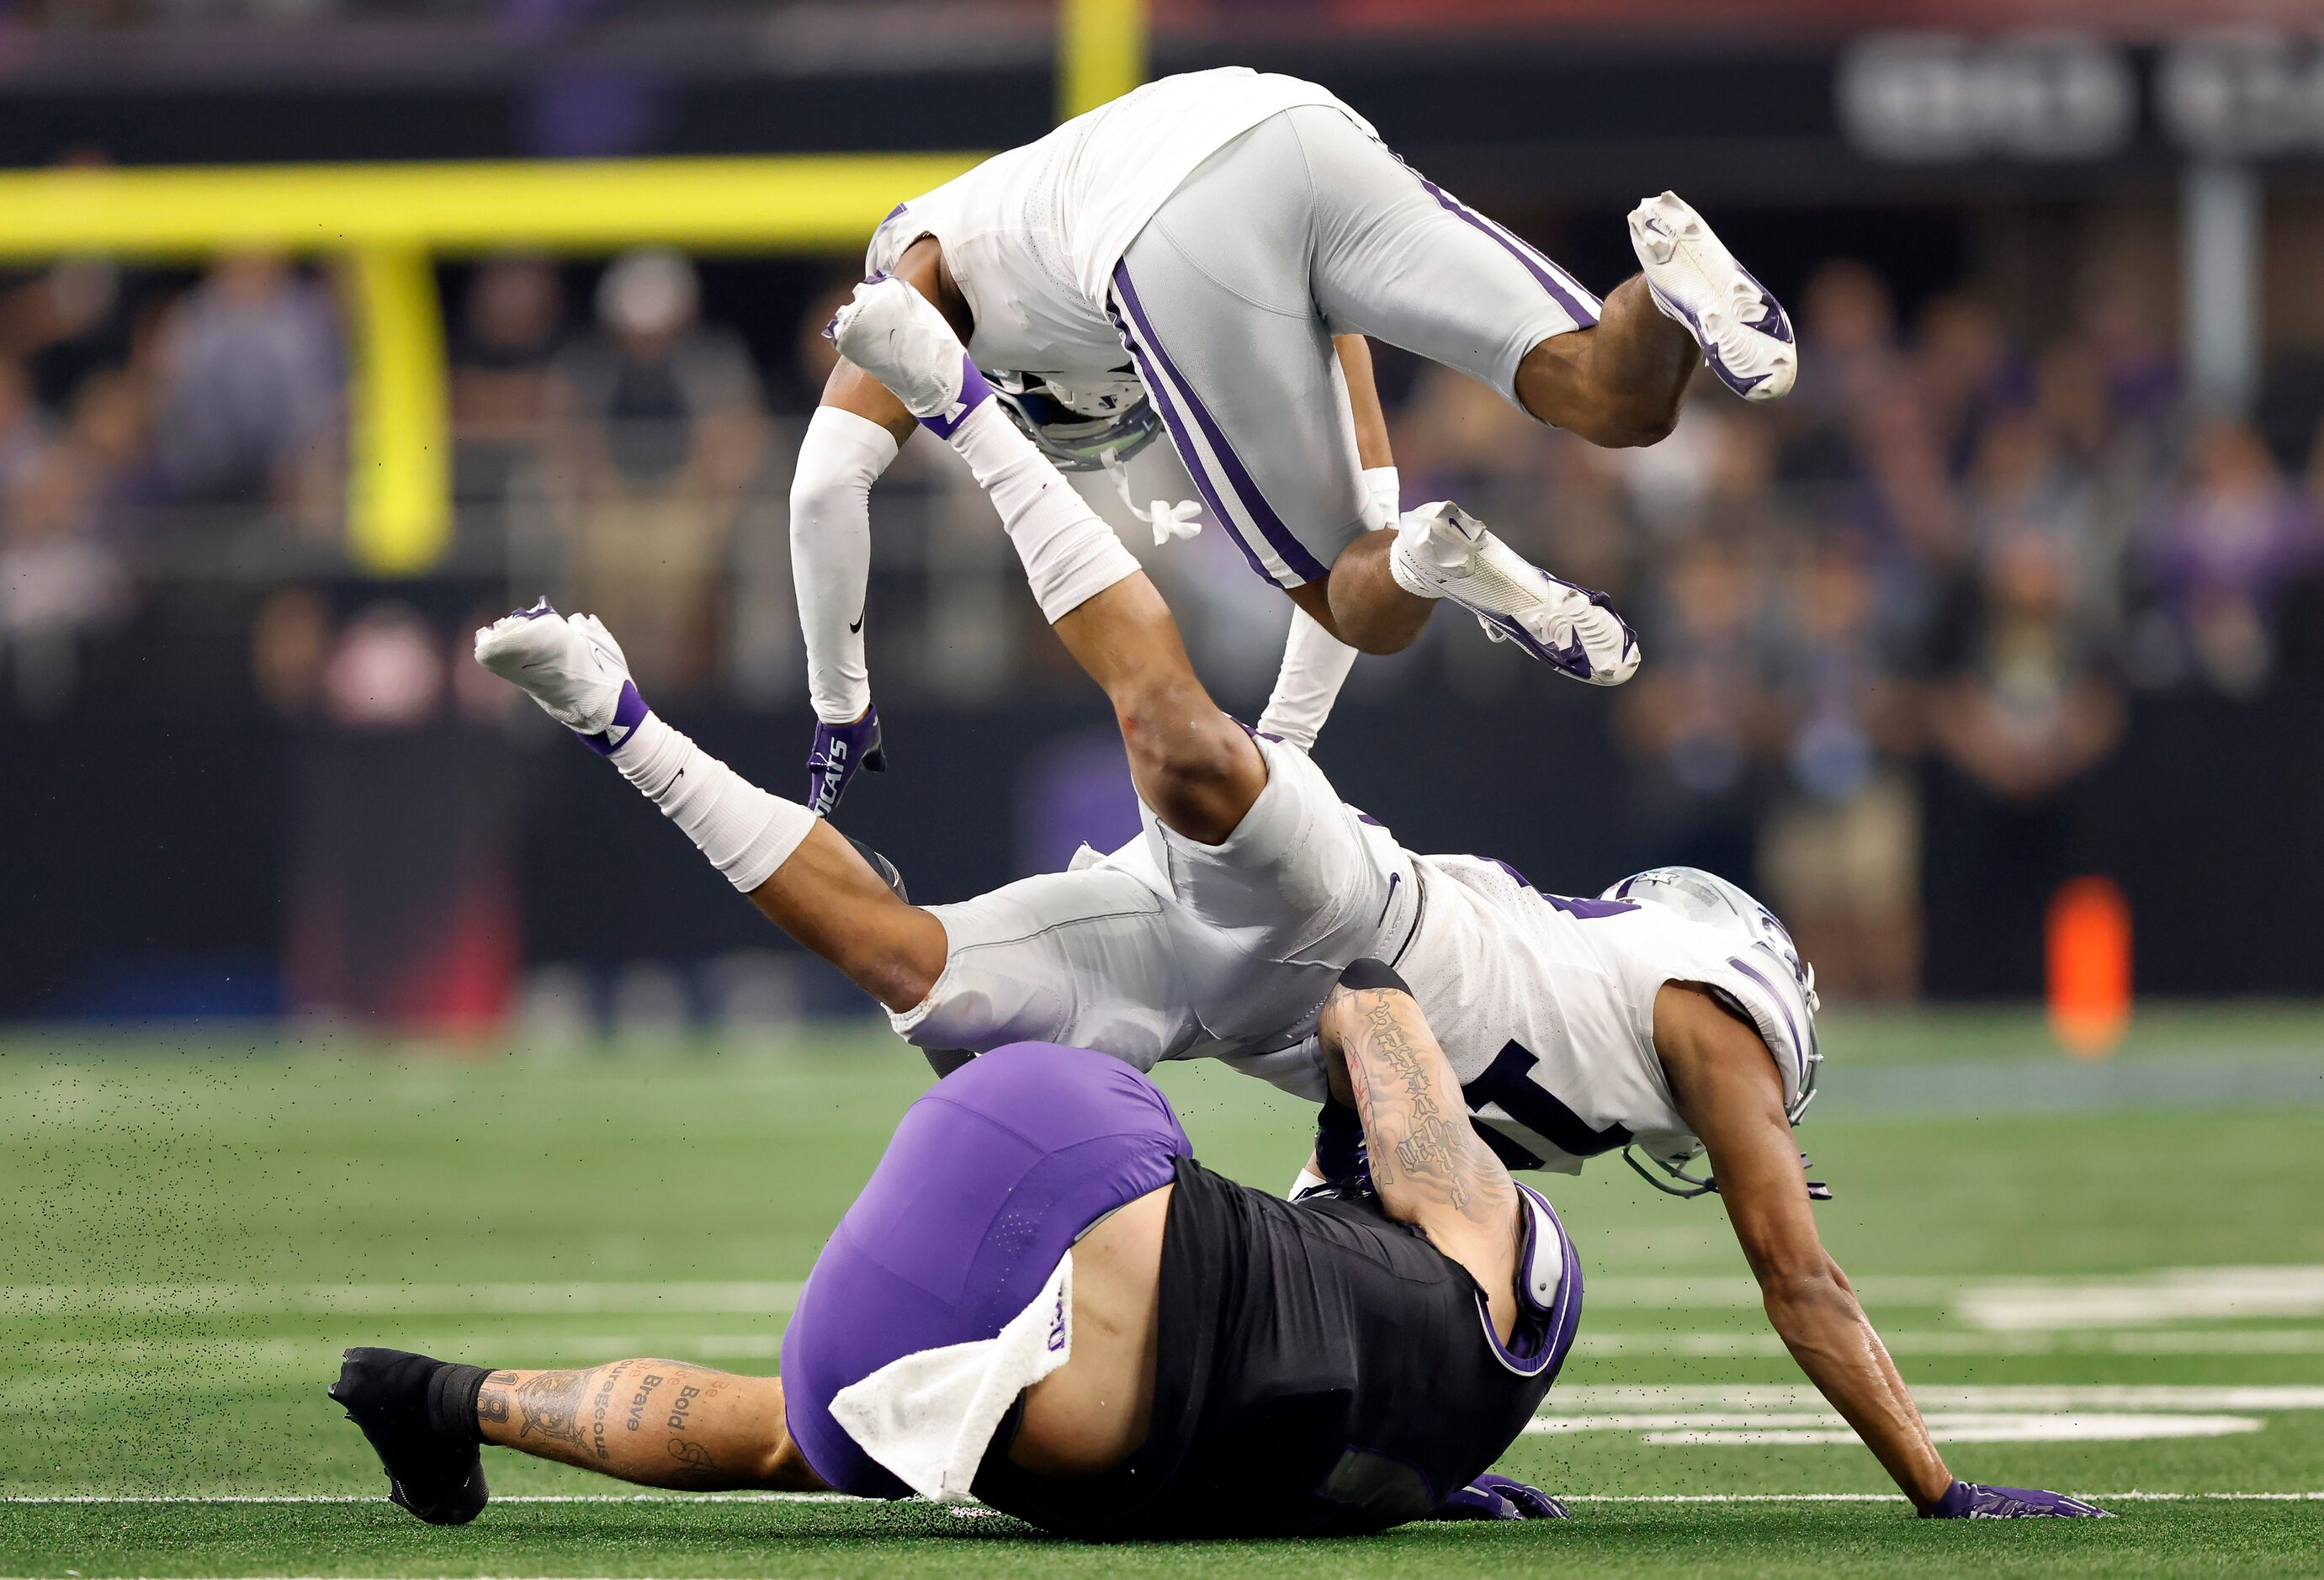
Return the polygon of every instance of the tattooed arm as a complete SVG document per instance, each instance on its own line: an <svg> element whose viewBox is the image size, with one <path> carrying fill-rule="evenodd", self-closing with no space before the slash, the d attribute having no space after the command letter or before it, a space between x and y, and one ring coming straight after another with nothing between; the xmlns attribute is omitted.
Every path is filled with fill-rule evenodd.
<svg viewBox="0 0 2324 1580"><path fill-rule="evenodd" d="M1325 1005L1317 1026L1333 1095L1356 1107L1361 1118L1374 1184L1389 1216L1420 1229L1440 1250L1468 1270L1488 1293L1495 1326L1506 1339L1517 1314L1514 1281L1522 1222L1518 1196L1505 1167L1475 1133L1456 1077L1411 995L1385 966L1360 960ZM1355 983L1394 982L1394 986L1350 986Z"/></svg>
<svg viewBox="0 0 2324 1580"><path fill-rule="evenodd" d="M486 1377L476 1400L479 1428L487 1442L650 1486L699 1490L759 1489L817 1490L824 1486L788 1433L780 1378L735 1375L667 1360L630 1359L586 1370L493 1371Z"/></svg>

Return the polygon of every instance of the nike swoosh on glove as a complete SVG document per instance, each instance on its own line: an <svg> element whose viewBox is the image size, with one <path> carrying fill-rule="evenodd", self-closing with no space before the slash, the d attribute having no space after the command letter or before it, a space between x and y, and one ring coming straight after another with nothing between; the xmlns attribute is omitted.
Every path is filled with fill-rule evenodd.
<svg viewBox="0 0 2324 1580"><path fill-rule="evenodd" d="M1982 1485L1956 1480L1939 1502L1921 1516L1932 1519L2003 1519L2044 1517L2082 1517L2114 1518L2110 1512L2083 1500L2044 1490Z"/></svg>
<svg viewBox="0 0 2324 1580"><path fill-rule="evenodd" d="M829 818L857 771L885 772L885 760L876 705L870 706L856 721L835 725L818 721L807 767L810 775L807 805L816 814Z"/></svg>
<svg viewBox="0 0 2324 1580"><path fill-rule="evenodd" d="M1568 1511L1559 1501L1529 1485L1494 1473L1487 1473L1448 1496L1429 1517L1434 1520L1511 1520L1569 1518Z"/></svg>

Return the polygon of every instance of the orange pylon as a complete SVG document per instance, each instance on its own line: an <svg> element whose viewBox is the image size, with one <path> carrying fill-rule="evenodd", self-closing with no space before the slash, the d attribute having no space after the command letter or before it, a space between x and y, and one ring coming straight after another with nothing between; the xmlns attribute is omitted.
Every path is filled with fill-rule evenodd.
<svg viewBox="0 0 2324 1580"><path fill-rule="evenodd" d="M2119 886L2106 877L2090 876L2072 879L2061 886L2052 899L2047 914L2047 1005L2052 1033L2065 1051L2079 1058L2099 1058L2112 1052L2126 1033L2132 1012L2132 925L2128 903Z"/></svg>

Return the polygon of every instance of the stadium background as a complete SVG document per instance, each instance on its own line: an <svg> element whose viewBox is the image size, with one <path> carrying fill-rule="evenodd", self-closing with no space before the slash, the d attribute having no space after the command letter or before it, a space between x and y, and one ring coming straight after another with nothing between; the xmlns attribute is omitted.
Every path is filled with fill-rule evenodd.
<svg viewBox="0 0 2324 1580"><path fill-rule="evenodd" d="M1643 633L1646 668L1615 694L1560 683L1447 617L1407 656L1361 661L1317 752L1344 792L1416 842L1500 855L1547 888L1587 892L1646 864L1691 860L1748 883L1788 918L1822 975L1831 1070L1804 1139L1842 1189L1822 1221L1912 1378L1954 1409L2052 1411L1946 1427L1999 1480L2204 1495L2319 1485L2324 1092L2324 55L2301 5L2109 0L1207 0L731 5L679 0L14 0L0 19L0 816L13 834L0 911L0 1484L11 1495L372 1493L377 1476L313 1391L346 1341L502 1345L561 1364L614 1343L768 1368L788 1289L924 1075L842 981L775 937L622 785L466 657L473 626L539 593L606 614L658 704L747 775L796 795L810 726L787 562L788 467L828 355L816 333L891 203L1146 74L1241 62L1323 80L1416 165L1605 289L1631 269L1621 212L1666 185L1697 203L1794 313L1807 371L1793 400L1762 409L1701 390L1665 446L1614 455L1532 428L1458 378L1380 352L1406 503L1452 493L1545 565L1613 591ZM876 492L870 663L893 767L853 788L840 823L894 856L923 898L962 896L1126 833L1133 813L1109 716L1041 625L1005 540L961 470L916 440ZM6 1573L723 1572L762 1564L767 1516L708 1508L595 1524L519 1507L456 1553L361 1508L260 1511L0 1504ZM1714 1202L1674 1205L1603 1168L1558 1188L1591 1271L1593 1317L1560 1410L1637 1409L1641 1389L1760 1412L1798 1380L1756 1316ZM1513 1464L1582 1496L1877 1493L1877 1469L1794 1421L1751 1447L1698 1414L1681 1437L1529 1437ZM1600 1504L1592 1515L1637 1567L1905 1561L1888 1507L1743 1509L1706 1538L1693 1511ZM1271 681L1287 611L1213 529L1146 558L1222 700L1250 717ZM2079 878L2128 905L2139 1012L2110 1061L2064 1060L2040 1018L2052 905ZM2305 1509L2188 1505L2098 1537L1957 1559L1981 1568L2168 1570L2190 1548L2291 1570L2318 1540ZM1207 1155L1259 1183L1286 1174L1304 1117L1252 1084L1186 1070L1167 1078ZM2056 1410L2178 1410L2175 1442L2076 1440ZM845 1570L853 1525L809 1509L791 1552ZM502 1491L590 1491L559 1471L494 1465ZM1443 1560L1480 1573L1529 1549L1444 1542ZM1158 446L1139 463L1139 491L1188 493Z"/></svg>
<svg viewBox="0 0 2324 1580"><path fill-rule="evenodd" d="M1410 655L1360 664L1320 752L1350 796L1427 847L1450 840L1578 891L1661 860L1706 864L1759 888L1800 932L1835 999L2025 996L2040 988L2043 908L2068 877L2103 874L2129 896L2142 988L2168 995L2318 993L2324 776L2324 305L2312 288L2324 234L2324 59L2304 40L2172 32L2166 5L2128 32L2093 5L2080 34L2010 32L2008 6L1898 7L1899 23L1951 14L1963 35L1861 32L1862 6L1499 5L1350 4L1158 6L1151 70L1246 61L1325 79L1412 161L1605 289L1630 267L1618 215L1641 192L1677 184L1794 308L1808 371L1797 400L1764 410L1699 397L1671 443L1620 455L1530 429L1452 374L1382 355L1407 501L1456 494L1545 564L1615 592L1641 628L1650 668L1615 697L1554 684L1448 618ZM478 617L543 592L611 617L654 697L746 771L794 794L808 726L785 539L788 470L827 355L815 334L904 172L859 173L818 232L794 182L724 198L720 245L607 267L625 198L568 205L552 253L475 242L315 248L303 199L222 188L190 230L283 237L291 253L138 240L152 203L70 199L112 165L545 160L978 151L1037 136L1062 92L1047 5L152 4L22 7L8 26L0 156L35 170L5 194L18 263L0 300L0 703L11 743L0 807L21 831L0 1014L30 1018L301 1014L474 1028L529 1015L569 1026L845 1012L844 988L797 961L462 652ZM1130 827L1126 785L1100 703L1041 629L1006 544L959 470L915 445L879 492L870 659L896 771L859 786L844 817L936 897L986 887ZM1254 713L1271 677L1286 606L1243 574L1218 534L1148 556L1222 698ZM438 429L361 342L374 328L441 341ZM432 455L449 514L362 493L401 446ZM381 391L419 412L417 440L366 427ZM336 177L311 183L358 213L388 207ZM1157 453L1139 486L1191 492Z"/></svg>

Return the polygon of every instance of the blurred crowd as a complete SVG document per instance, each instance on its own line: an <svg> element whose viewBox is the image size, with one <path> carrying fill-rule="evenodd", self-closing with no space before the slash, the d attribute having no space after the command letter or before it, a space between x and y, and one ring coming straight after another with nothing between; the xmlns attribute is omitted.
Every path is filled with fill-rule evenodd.
<svg viewBox="0 0 2324 1580"><path fill-rule="evenodd" d="M2133 693L2191 690L2249 698L2277 676L2324 566L2324 443L2286 465L2248 424L2187 412L2172 357L2128 281L2085 281L2077 318L2038 344L2012 339L1993 308L1968 295L1936 299L1904 322L1878 274L1840 260L1814 272L1796 301L1803 372L1795 394L1772 408L1697 395L1672 439L1650 450L1618 453L1526 433L1525 420L1487 392L1436 369L1424 374L1397 434L1407 499L1455 495L1566 577L1615 590L1639 628L1647 664L1615 704L1665 858L1752 877L1838 994L1895 998L1916 987L1921 902L1935 886L1960 885L2002 914L2029 915L2072 868L2074 786L2120 742ZM1944 850L1943 871L1921 870L1930 848Z"/></svg>
<svg viewBox="0 0 2324 1580"><path fill-rule="evenodd" d="M1536 427L1489 391L1437 367L1405 367L1391 412L1406 503L1455 497L1553 571L1611 591L1642 633L1647 666L1610 705L1655 850L1761 886L1838 993L1879 997L1914 990L1925 885L2044 885L2065 866L2072 788L2115 749L2137 693L2255 696L2296 666L2324 551L2324 444L2281 454L2247 424L2190 414L2155 315L2126 280L2085 281L2075 320L2029 339L1973 295L1939 298L1904 316L1873 270L1841 260L1818 269L1794 302L1805 372L1793 398L1764 409L1700 390L1672 438L1648 451L1606 452ZM456 657L470 619L541 588L604 614L659 691L796 707L802 685L783 517L791 449L831 354L817 333L839 290L803 291L747 334L708 310L694 263L650 250L588 271L508 257L459 273L447 300L459 531L435 604L351 574L342 542L348 421L341 314L330 277L270 254L227 257L198 274L128 273L99 260L69 260L0 289L0 709L42 717L84 705L84 669L174 602L228 609L247 656L237 694L284 713L379 725L505 706ZM1007 545L958 467L916 443L877 496L872 667L882 702L1001 703L1079 684L1026 599ZM1150 555L1205 673L1237 707L1264 697L1287 611L1213 532ZM1350 694L1515 695L1540 679L1459 622L1440 619L1413 656L1360 666ZM1945 874L1922 871L1930 820L1951 820ZM1138 542L1109 487L1091 495ZM1157 446L1137 479L1172 464Z"/></svg>

